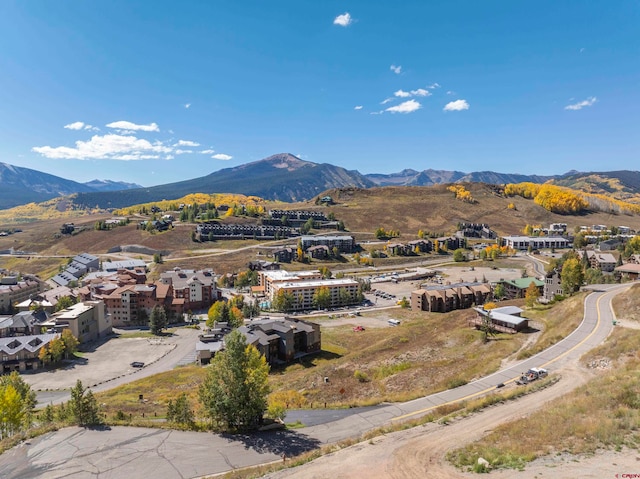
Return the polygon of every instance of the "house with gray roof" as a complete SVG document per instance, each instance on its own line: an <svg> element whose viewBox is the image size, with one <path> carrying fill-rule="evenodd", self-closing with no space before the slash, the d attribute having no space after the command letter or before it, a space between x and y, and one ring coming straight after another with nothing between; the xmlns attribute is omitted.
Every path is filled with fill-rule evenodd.
<svg viewBox="0 0 640 479"><path fill-rule="evenodd" d="M321 351L321 334L319 324L303 320L284 318L265 318L251 321L237 329L243 334L248 345L253 345L263 355L269 364L280 364L290 362L302 356L315 353ZM217 328L204 335L200 335L196 347L197 359L200 364L207 364L216 353L224 349L224 336L232 330L226 327L226 323L220 323Z"/></svg>
<svg viewBox="0 0 640 479"><path fill-rule="evenodd" d="M499 332L515 333L527 329L529 325L529 319L521 317L522 309L514 306L503 307L486 310L480 306L473 309L479 314L472 322L477 327L484 325L484 318L488 318L493 328Z"/></svg>
<svg viewBox="0 0 640 479"><path fill-rule="evenodd" d="M143 269L147 271L146 263L142 260L121 260L123 261L103 262L102 265L102 271L112 272L116 272L121 269L132 270L139 268Z"/></svg>
<svg viewBox="0 0 640 479"><path fill-rule="evenodd" d="M21 336L7 337L0 338L0 373L3 374L15 371L26 371L39 369L42 365L39 357L39 353L42 348L47 345L55 338L60 336L56 333Z"/></svg>

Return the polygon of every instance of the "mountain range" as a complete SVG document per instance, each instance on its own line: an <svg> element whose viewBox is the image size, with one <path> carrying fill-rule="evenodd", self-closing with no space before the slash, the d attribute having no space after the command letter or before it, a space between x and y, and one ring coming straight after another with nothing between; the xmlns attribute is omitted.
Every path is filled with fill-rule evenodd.
<svg viewBox="0 0 640 479"><path fill-rule="evenodd" d="M563 175L549 176L513 174L485 171L468 173L457 171L427 169L422 171L407 169L391 174L365 174L326 163L320 164L306 161L287 153L280 153L258 161L220 170L199 178L145 188L135 184L102 180L80 183L33 170L0 163L0 210L29 202L37 202L75 193L74 203L80 207L117 208L167 199L176 199L191 193L235 193L288 202L308 200L329 189L347 187L370 188L380 186L426 186L447 183L476 182L498 184L528 182L539 183L547 182L595 193L609 194L624 199L629 199L640 193L640 171L623 171L588 173L572 171Z"/></svg>
<svg viewBox="0 0 640 479"><path fill-rule="evenodd" d="M81 192L93 192L123 190L133 188L142 188L137 184L96 179L86 183L81 183L31 169L16 166L5 163L0 163L0 210L32 202L41 202L53 198Z"/></svg>

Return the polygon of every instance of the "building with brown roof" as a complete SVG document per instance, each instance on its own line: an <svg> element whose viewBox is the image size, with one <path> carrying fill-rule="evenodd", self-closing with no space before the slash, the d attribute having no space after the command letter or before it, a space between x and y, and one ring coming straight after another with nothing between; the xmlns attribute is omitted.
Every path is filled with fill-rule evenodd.
<svg viewBox="0 0 640 479"><path fill-rule="evenodd" d="M100 279L96 278L78 290L80 300L103 300L115 327L139 325L146 325L154 306L163 306L170 321L174 319L180 320L186 312L207 309L220 297L215 281L215 276L211 270L197 271L176 269L170 272L163 273L160 280L152 284L145 284L146 274L143 270L121 270L115 275Z"/></svg>
<svg viewBox="0 0 640 479"><path fill-rule="evenodd" d="M172 271L162 273L159 282L165 284L171 284L173 292L173 297L184 299L184 311L193 311L210 308L211 304L221 298L221 294L217 288L213 271L209 269L196 271L192 270L184 270L176 268Z"/></svg>
<svg viewBox="0 0 640 479"><path fill-rule="evenodd" d="M449 285L433 285L411 292L411 306L413 311L443 312L447 312L458 309L464 309L469 308L474 305L482 305L493 296L491 286L487 283L476 283L457 283Z"/></svg>
<svg viewBox="0 0 640 479"><path fill-rule="evenodd" d="M614 271L623 275L627 277L632 280L636 280L640 278L640 264L632 263L626 263L626 264L616 267Z"/></svg>

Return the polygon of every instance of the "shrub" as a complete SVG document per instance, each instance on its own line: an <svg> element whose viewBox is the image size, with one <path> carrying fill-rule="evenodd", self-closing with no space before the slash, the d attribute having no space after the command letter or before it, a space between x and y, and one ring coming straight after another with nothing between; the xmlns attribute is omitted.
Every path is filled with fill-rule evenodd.
<svg viewBox="0 0 640 479"><path fill-rule="evenodd" d="M357 369L354 373L354 377L361 383L369 382L370 380L369 376L364 372Z"/></svg>

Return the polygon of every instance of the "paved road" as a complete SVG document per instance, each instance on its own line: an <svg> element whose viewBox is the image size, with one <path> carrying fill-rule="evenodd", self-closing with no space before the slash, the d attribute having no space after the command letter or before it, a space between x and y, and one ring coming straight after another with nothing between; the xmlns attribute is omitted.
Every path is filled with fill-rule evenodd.
<svg viewBox="0 0 640 479"><path fill-rule="evenodd" d="M552 371L577 358L590 349L602 343L611 331L614 317L610 301L614 294L627 286L601 286L585 299L585 313L583 321L575 331L562 341L541 353L518 364L461 387L405 403L346 411L351 412L340 419L333 418L328 422L318 413L312 419L313 426L291 431L282 431L242 436L231 436L202 433L119 427L97 430L69 428L34 439L15 448L0 456L0 477L9 479L38 478L145 478L151 475L163 478L186 478L221 473L232 469L280 460L282 452L290 456L319 446L359 435L374 428L394 421L418 417L443 404L480 395L494 389L497 384L513 382L528 367L548 367Z"/></svg>

